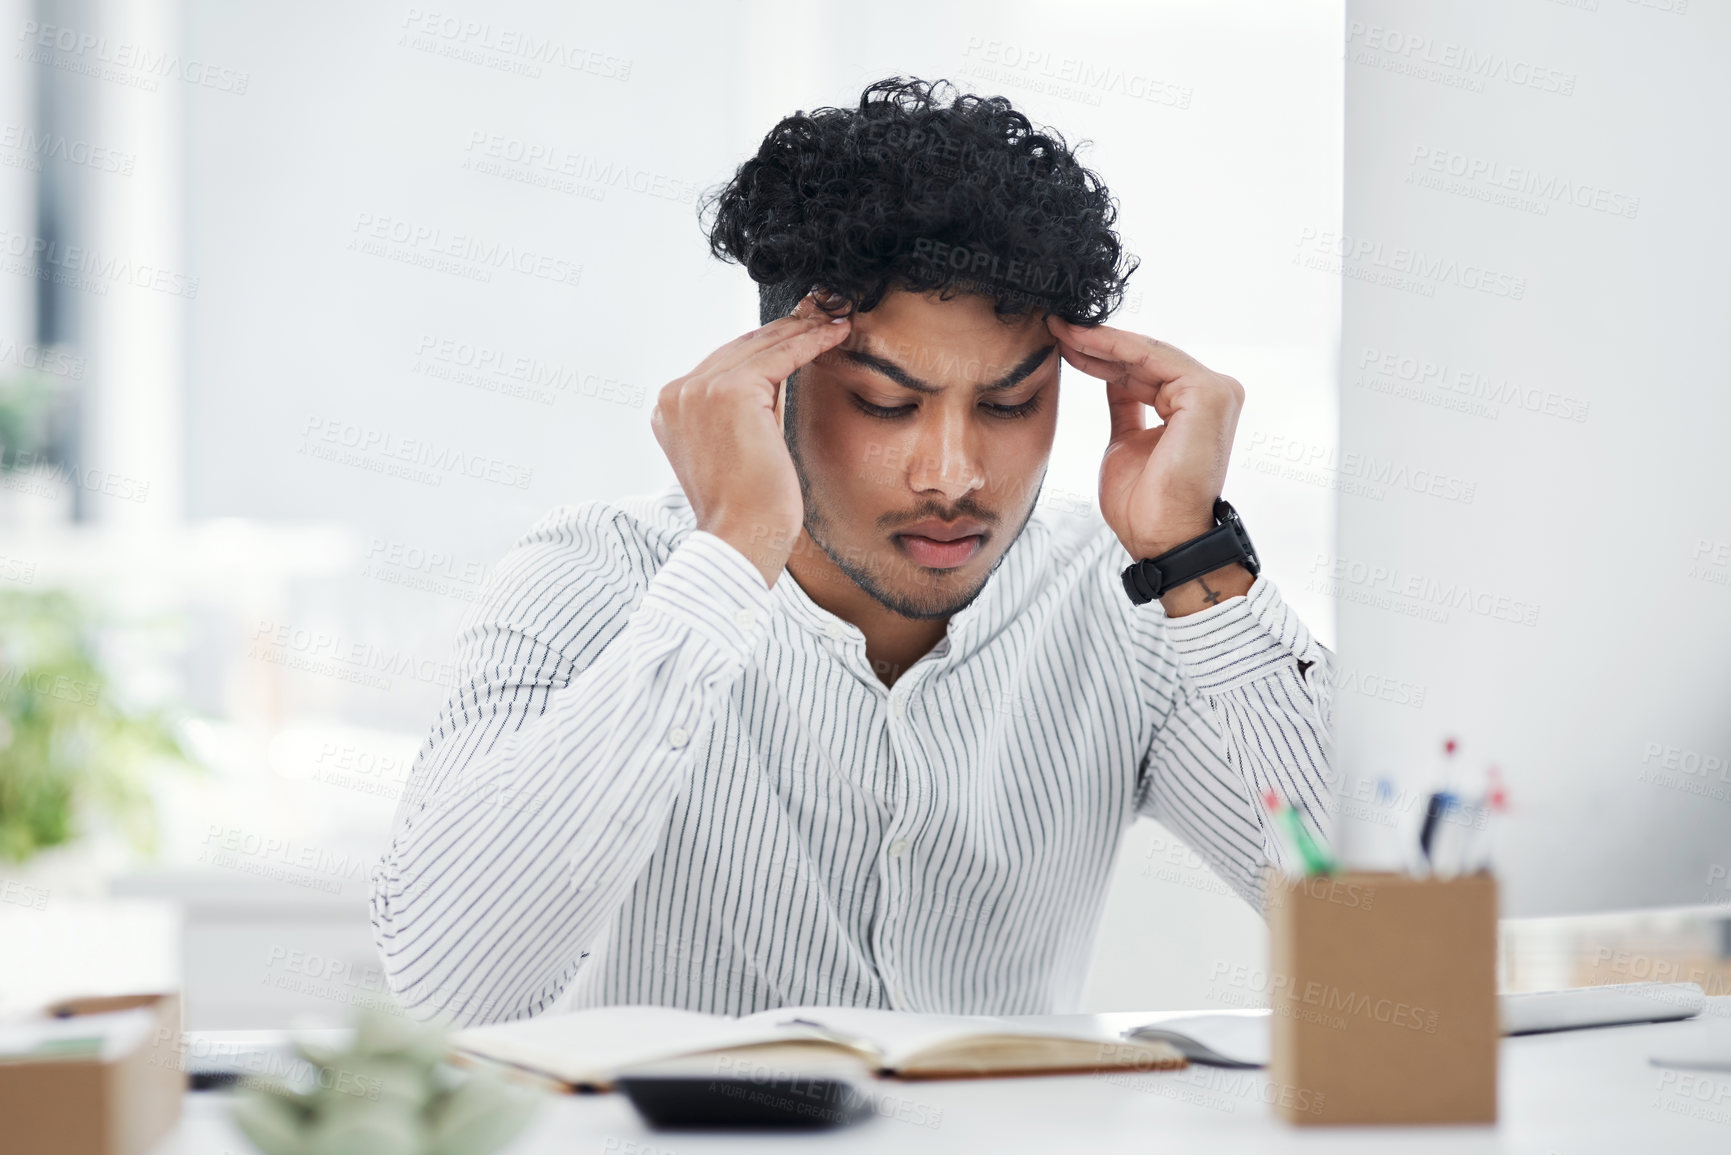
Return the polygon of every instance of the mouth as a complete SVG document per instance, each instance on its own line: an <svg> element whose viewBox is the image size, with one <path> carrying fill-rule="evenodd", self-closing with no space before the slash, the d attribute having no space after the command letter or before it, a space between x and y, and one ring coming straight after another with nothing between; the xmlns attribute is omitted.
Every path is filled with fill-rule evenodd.
<svg viewBox="0 0 1731 1155"><path fill-rule="evenodd" d="M899 552L926 568L947 569L958 567L972 559L982 548L985 538L984 528L973 521L946 525L941 522L924 522L892 536Z"/></svg>

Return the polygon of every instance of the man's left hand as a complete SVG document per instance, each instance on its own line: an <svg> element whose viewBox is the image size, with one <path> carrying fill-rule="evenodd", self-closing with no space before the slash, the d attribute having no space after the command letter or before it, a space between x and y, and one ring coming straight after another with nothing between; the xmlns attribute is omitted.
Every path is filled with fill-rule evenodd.
<svg viewBox="0 0 1731 1155"><path fill-rule="evenodd" d="M1112 433L1101 464L1099 497L1103 516L1134 558L1151 558L1213 528L1212 503L1221 495L1244 390L1235 379L1213 372L1177 348L1154 339L1104 325L1083 327L1050 317L1047 326L1058 339L1062 356L1075 369L1105 381ZM1145 429L1144 406L1151 406L1164 424Z"/></svg>
<svg viewBox="0 0 1731 1155"><path fill-rule="evenodd" d="M1182 351L1164 342L1104 325L1084 327L1049 316L1047 326L1060 343L1061 356L1073 367L1105 382L1112 430L1100 470L1099 497L1103 517L1134 559L1152 558L1213 529L1213 504L1222 492L1238 416L1246 394L1237 380L1210 370ZM1236 566L1227 596L1246 591L1251 575ZM1162 597L1170 614L1181 603L1188 607L1193 591L1180 586L1179 597ZM1145 428L1144 407L1151 406L1164 424ZM1202 594L1198 610L1219 601Z"/></svg>

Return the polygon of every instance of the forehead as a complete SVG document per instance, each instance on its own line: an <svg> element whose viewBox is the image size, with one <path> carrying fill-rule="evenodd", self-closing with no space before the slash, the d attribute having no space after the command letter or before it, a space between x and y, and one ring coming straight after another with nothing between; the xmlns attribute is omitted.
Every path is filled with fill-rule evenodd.
<svg viewBox="0 0 1731 1155"><path fill-rule="evenodd" d="M854 315L852 332L842 346L892 362L913 376L937 383L976 383L998 379L1021 364L1032 353L1054 342L1039 312L1004 319L995 313L991 299L964 293L943 301L936 293L899 292L888 293L875 309ZM846 366L839 349L825 355L824 360Z"/></svg>

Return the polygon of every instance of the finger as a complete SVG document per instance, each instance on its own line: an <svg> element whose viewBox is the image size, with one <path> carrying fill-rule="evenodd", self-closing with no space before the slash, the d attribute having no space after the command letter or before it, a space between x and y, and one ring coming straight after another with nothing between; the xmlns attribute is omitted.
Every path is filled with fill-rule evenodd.
<svg viewBox="0 0 1731 1155"><path fill-rule="evenodd" d="M696 376L723 369L733 364L753 350L775 341L807 324L805 320L789 316L775 320L756 329L745 332L711 351L687 376Z"/></svg>
<svg viewBox="0 0 1731 1155"><path fill-rule="evenodd" d="M1099 360L1120 362L1130 369L1133 375L1157 385L1205 368L1197 361L1173 345L1107 325L1086 327L1071 324L1053 316L1047 325L1061 341L1072 346L1081 354Z"/></svg>
<svg viewBox="0 0 1731 1155"><path fill-rule="evenodd" d="M1144 429L1144 405L1131 392L1108 382L1106 389L1111 428L1109 444L1115 444Z"/></svg>
<svg viewBox="0 0 1731 1155"><path fill-rule="evenodd" d="M747 374L772 387L777 386L795 371L844 340L851 326L844 321L840 323L827 323L792 333L779 342L761 349L730 371L736 374Z"/></svg>
<svg viewBox="0 0 1731 1155"><path fill-rule="evenodd" d="M1087 375L1112 383L1126 381L1130 375L1129 369L1121 363L1102 360L1087 356L1061 340L1059 347L1060 354L1066 362Z"/></svg>
<svg viewBox="0 0 1731 1155"><path fill-rule="evenodd" d="M1060 343L1060 351L1065 360L1080 370L1107 382L1109 387L1116 387L1125 391L1141 404L1153 407L1162 420L1169 419L1177 404L1177 392L1185 387L1183 379L1152 384L1136 374L1131 367L1121 362L1100 360L1078 352L1066 344Z"/></svg>
<svg viewBox="0 0 1731 1155"><path fill-rule="evenodd" d="M794 337L832 329L844 335L850 326L843 324L832 324L821 315L815 318L784 318L767 331L751 340L712 358L708 368L709 372L722 374L734 372L768 349L773 348Z"/></svg>
<svg viewBox="0 0 1731 1155"><path fill-rule="evenodd" d="M817 312L810 306L811 298L809 293L789 316L780 318L738 336L710 353L689 375L693 376L714 371L725 371L747 359L754 353L785 338L789 334L827 322L828 318Z"/></svg>

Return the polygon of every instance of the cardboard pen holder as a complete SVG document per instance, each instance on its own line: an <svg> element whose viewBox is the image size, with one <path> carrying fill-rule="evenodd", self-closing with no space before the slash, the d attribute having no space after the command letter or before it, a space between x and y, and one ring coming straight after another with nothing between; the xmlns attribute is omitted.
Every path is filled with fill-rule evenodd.
<svg viewBox="0 0 1731 1155"><path fill-rule="evenodd" d="M68 999L52 1008L60 1014L86 1014L150 1007L156 1025L148 1037L125 1054L109 1058L24 1059L0 1063L0 1150L9 1155L142 1155L173 1127L179 1116L186 1084L180 1059L181 1020L179 999L174 993Z"/></svg>
<svg viewBox="0 0 1731 1155"><path fill-rule="evenodd" d="M1271 1082L1283 1092L1272 1099L1277 1115L1299 1125L1495 1123L1496 1119L1500 1026L1496 976L1498 895L1495 878L1486 872L1444 880L1391 873L1343 873L1305 878L1271 877L1267 888L1270 935Z"/></svg>

